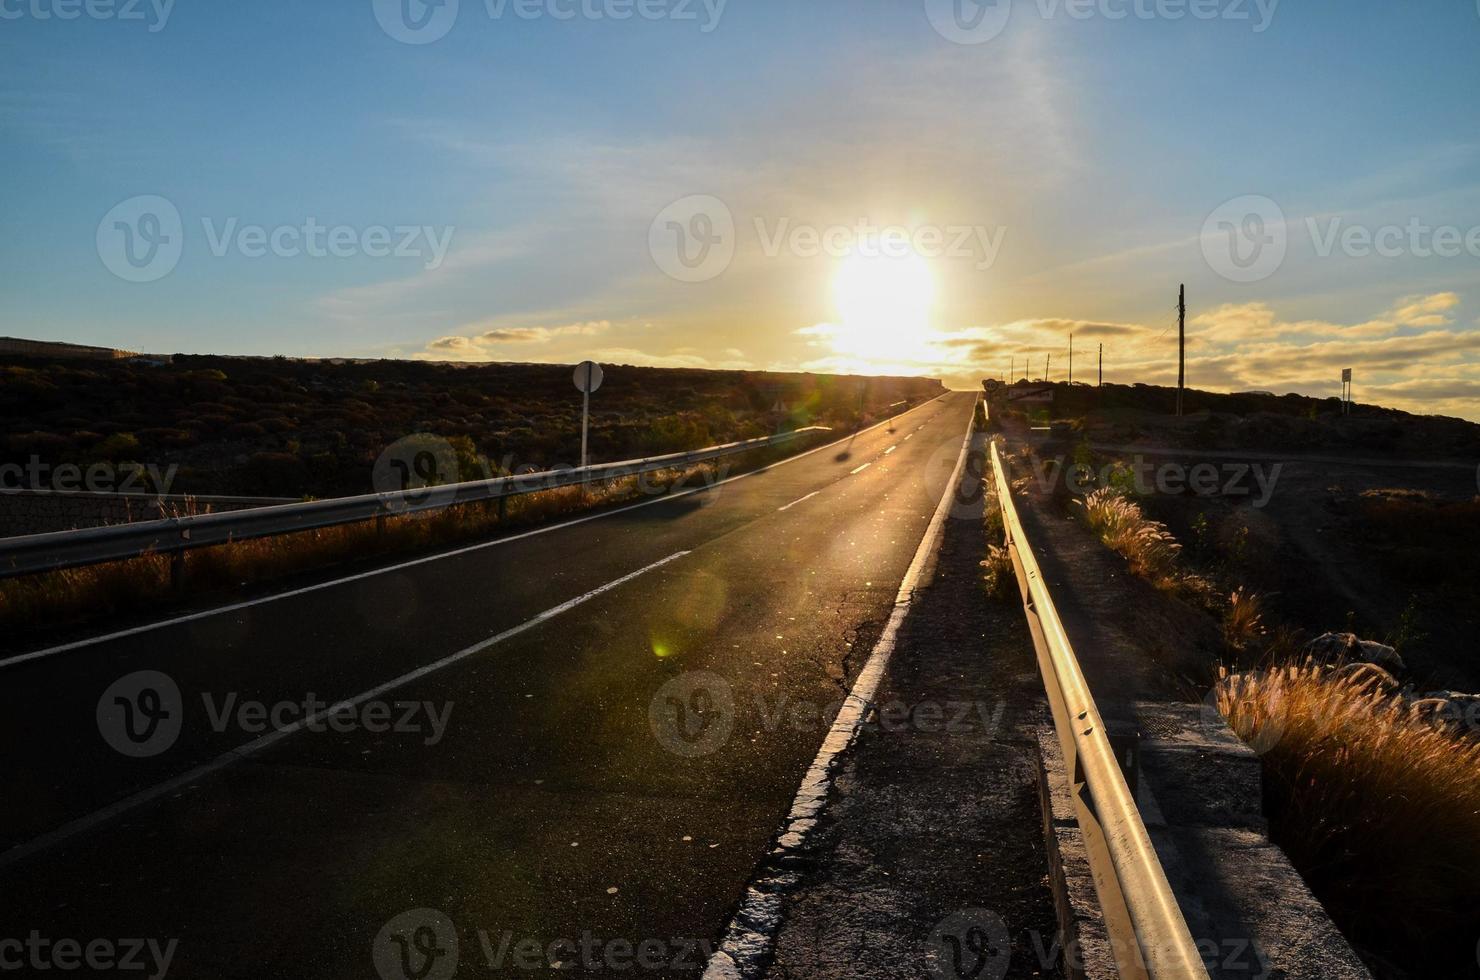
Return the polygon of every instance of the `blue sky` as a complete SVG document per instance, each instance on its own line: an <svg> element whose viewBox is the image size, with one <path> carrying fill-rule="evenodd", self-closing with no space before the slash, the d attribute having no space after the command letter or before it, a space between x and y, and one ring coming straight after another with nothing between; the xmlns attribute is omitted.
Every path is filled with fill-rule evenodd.
<svg viewBox="0 0 1480 980"><path fill-rule="evenodd" d="M999 0L1011 13L999 35L953 44L932 23L950 3L650 0L652 16L612 20L621 0L547 0L493 17L482 0L462 0L445 37L406 45L383 27L373 0L309 4L272 0L136 8L145 18L55 16L67 0L4 0L0 5L0 133L9 177L0 189L3 333L161 351L652 363L933 373L961 383L1078 342L1107 344L1107 379L1163 382L1174 372L1167 341L1177 283L1187 282L1193 318L1191 382L1212 388L1337 391L1340 365L1357 368L1359 398L1480 418L1480 254L1424 255L1424 235L1366 255L1359 236L1397 228L1480 228L1480 12L1474 3L1199 1L1215 18L1174 17L1178 0L1096 0L1075 13L1061 0ZM140 195L163 197L181 216L181 254L158 279L131 282L104 261L117 206ZM662 228L711 228L656 219L695 194L724 204L727 259L698 276L664 270ZM1252 281L1220 260L1220 205L1247 196L1280 209L1267 225L1227 224L1253 236L1279 228L1285 258ZM839 274L871 229L891 225L970 243L951 252L911 238L928 290L894 260ZM353 240L342 257L211 241L226 228L300 231L310 219ZM790 232L842 228L856 236L820 254ZM377 229L408 247L366 255ZM1321 246L1356 226L1356 245ZM863 295L841 296L841 281L865 283Z"/></svg>

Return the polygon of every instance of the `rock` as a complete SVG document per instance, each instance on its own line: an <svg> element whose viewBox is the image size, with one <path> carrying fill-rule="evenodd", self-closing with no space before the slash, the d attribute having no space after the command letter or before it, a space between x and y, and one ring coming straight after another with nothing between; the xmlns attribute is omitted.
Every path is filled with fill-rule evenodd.
<svg viewBox="0 0 1480 980"><path fill-rule="evenodd" d="M1358 663L1372 664L1393 675L1406 671L1406 665L1393 647L1368 640L1361 640L1353 633L1326 633L1310 641L1304 649L1307 655L1325 662Z"/></svg>
<svg viewBox="0 0 1480 980"><path fill-rule="evenodd" d="M1449 691L1426 692L1425 697L1413 701L1410 706L1415 715L1426 718L1432 723L1451 732L1468 731L1474 735L1480 728L1480 695Z"/></svg>
<svg viewBox="0 0 1480 980"><path fill-rule="evenodd" d="M1406 665L1394 647L1372 641L1364 640L1359 643L1361 661L1381 667L1392 675L1406 670Z"/></svg>
<svg viewBox="0 0 1480 980"><path fill-rule="evenodd" d="M1339 676L1356 681L1365 690L1374 689L1384 694L1393 694L1399 687L1399 683L1394 676L1385 669L1372 663L1364 662L1346 664L1335 671Z"/></svg>

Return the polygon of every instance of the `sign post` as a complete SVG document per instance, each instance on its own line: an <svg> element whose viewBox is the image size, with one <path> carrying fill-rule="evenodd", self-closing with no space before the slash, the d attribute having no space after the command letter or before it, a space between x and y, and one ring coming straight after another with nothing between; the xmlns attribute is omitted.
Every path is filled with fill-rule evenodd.
<svg viewBox="0 0 1480 980"><path fill-rule="evenodd" d="M1343 395L1342 393L1343 414L1350 414L1352 378L1352 368L1345 368L1342 372Z"/></svg>
<svg viewBox="0 0 1480 980"><path fill-rule="evenodd" d="M588 440L590 395L600 388L605 376L600 365L588 360L582 362L576 367L573 378L575 385L583 394L583 409L580 465L583 469L588 466Z"/></svg>

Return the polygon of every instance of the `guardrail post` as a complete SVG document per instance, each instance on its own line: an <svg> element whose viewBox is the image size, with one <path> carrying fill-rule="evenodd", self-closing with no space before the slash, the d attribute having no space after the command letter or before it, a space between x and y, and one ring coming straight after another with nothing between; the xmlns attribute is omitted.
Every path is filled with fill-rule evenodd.
<svg viewBox="0 0 1480 980"><path fill-rule="evenodd" d="M508 495L502 495L497 498L497 519L499 523L504 523L507 519Z"/></svg>
<svg viewBox="0 0 1480 980"><path fill-rule="evenodd" d="M1140 762L1140 747L1141 733L1134 723L1122 720L1106 720L1105 725L1107 737L1119 763L1133 798L1137 797Z"/></svg>
<svg viewBox="0 0 1480 980"><path fill-rule="evenodd" d="M171 553L169 567L169 587L171 592L178 593L183 591L186 579L186 552L177 550Z"/></svg>

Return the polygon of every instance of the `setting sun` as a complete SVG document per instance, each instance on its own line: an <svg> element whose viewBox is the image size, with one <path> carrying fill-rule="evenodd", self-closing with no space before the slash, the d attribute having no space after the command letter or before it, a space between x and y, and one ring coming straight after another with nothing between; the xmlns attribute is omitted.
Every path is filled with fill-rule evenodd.
<svg viewBox="0 0 1480 980"><path fill-rule="evenodd" d="M930 326L930 316L935 294L934 281L927 263L918 254L899 257L852 255L842 262L834 278L834 295L839 321L833 344L838 353L876 361L908 360L924 353Z"/></svg>

